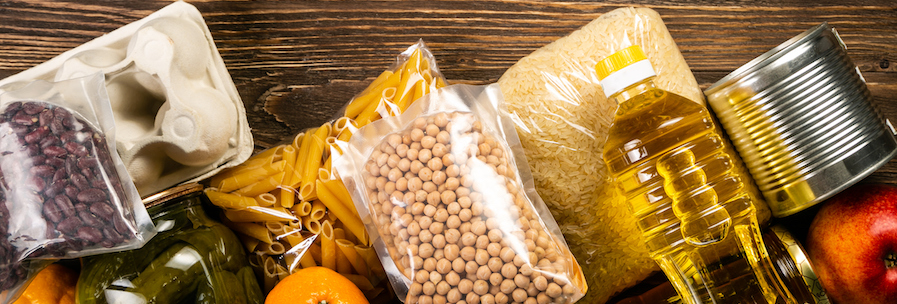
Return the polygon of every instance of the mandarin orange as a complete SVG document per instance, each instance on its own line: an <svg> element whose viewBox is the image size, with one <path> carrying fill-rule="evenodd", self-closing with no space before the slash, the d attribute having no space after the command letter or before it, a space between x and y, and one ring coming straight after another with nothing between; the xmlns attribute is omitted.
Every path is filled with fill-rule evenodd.
<svg viewBox="0 0 897 304"><path fill-rule="evenodd" d="M18 299L12 304L74 304L75 287L78 279L78 273L67 267L57 264L52 264L37 273L37 274Z"/></svg>
<svg viewBox="0 0 897 304"><path fill-rule="evenodd" d="M265 304L365 304L369 303L359 288L348 279L336 272L324 267L310 267L298 271L281 280L271 291L265 300Z"/></svg>

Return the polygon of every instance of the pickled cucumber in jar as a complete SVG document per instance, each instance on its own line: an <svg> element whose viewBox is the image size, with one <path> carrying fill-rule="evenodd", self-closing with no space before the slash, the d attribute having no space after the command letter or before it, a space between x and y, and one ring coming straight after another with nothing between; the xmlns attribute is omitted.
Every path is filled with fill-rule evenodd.
<svg viewBox="0 0 897 304"><path fill-rule="evenodd" d="M76 296L80 304L123 303L263 303L263 296L237 236L226 227L208 217L202 208L203 195L201 185L191 184L170 189L148 198L144 201L159 233L141 249L84 258Z"/></svg>

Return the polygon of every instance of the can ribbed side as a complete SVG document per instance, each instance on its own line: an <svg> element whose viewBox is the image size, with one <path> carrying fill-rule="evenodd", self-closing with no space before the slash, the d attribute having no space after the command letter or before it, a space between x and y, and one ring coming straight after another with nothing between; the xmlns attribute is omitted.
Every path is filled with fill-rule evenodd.
<svg viewBox="0 0 897 304"><path fill-rule="evenodd" d="M708 91L708 100L768 201L775 215L780 216L808 207L857 181L891 158L897 145L880 115L871 103L872 97L834 31L814 29L811 34L805 34L791 46L780 46L781 53L764 55L769 62L752 62L757 69L738 69L743 74L727 76L728 82L714 85ZM857 161L857 153L865 153L873 155ZM886 153L869 149L888 149ZM775 206L780 203L790 207Z"/></svg>

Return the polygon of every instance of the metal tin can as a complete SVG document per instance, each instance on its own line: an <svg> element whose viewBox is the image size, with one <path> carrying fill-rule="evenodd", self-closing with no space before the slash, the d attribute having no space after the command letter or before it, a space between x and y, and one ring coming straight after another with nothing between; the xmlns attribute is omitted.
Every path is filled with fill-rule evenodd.
<svg viewBox="0 0 897 304"><path fill-rule="evenodd" d="M705 91L710 105L742 157L776 217L788 216L824 200L864 178L893 158L897 150L894 132L874 107L863 77L847 55L845 45L833 28L823 23L789 40L739 68L714 84Z"/></svg>

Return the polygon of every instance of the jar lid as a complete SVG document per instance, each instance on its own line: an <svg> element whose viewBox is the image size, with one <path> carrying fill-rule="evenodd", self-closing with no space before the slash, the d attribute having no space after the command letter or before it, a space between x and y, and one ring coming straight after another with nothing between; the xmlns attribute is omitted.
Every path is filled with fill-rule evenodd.
<svg viewBox="0 0 897 304"><path fill-rule="evenodd" d="M806 252L797 240L783 227L776 225L769 228L781 242L790 256L808 289L818 304L829 304L830 301L817 277Z"/></svg>
<svg viewBox="0 0 897 304"><path fill-rule="evenodd" d="M202 191L204 187L198 183L191 183L170 188L148 196L142 200L145 207L149 208L163 204L173 199L193 193Z"/></svg>

